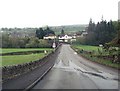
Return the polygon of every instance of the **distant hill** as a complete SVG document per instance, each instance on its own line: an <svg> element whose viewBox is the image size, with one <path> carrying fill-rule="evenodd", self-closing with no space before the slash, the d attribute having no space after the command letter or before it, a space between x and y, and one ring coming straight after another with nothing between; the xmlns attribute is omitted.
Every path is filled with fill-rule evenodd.
<svg viewBox="0 0 120 91"><path fill-rule="evenodd" d="M68 33L66 34L71 33L75 33L76 32L85 30L85 28L89 25L66 25L62 26L58 26L50 27L50 29L52 29L57 35L60 34L62 29L66 32L64 33Z"/></svg>
<svg viewBox="0 0 120 91"><path fill-rule="evenodd" d="M1 30L0 28L0 33L4 34L8 34L13 36L15 36L13 35L22 37L29 36L35 36L35 32L37 28L2 28ZM61 30L63 29L66 34L76 33L76 32L85 30L85 28L89 25L65 25L61 26L48 26L50 29L54 31L56 35L61 34ZM42 27L44 29L47 27Z"/></svg>

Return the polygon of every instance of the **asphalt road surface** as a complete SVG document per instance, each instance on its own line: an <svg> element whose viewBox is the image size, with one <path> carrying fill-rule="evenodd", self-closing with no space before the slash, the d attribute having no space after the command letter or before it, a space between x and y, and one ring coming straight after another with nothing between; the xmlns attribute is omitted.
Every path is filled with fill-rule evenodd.
<svg viewBox="0 0 120 91"><path fill-rule="evenodd" d="M60 53L53 67L43 79L35 85L32 89L118 89L119 87L118 82L118 71L112 68L106 67L102 65L92 62L80 56L72 49L71 49L70 45L62 45Z"/></svg>

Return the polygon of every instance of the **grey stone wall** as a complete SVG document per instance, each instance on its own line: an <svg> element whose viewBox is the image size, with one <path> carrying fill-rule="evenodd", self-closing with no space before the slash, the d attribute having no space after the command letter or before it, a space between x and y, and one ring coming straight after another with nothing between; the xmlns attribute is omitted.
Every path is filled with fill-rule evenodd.
<svg viewBox="0 0 120 91"><path fill-rule="evenodd" d="M61 46L60 44L55 50L56 51L54 51L43 58L39 60L34 61L29 63L22 64L14 66L4 67L2 69L2 80L3 82L13 78L17 76L19 76L25 73L33 70L37 68L38 67L42 66L49 62L50 66L53 65L54 62L57 57L58 54ZM50 61L51 60L53 61Z"/></svg>

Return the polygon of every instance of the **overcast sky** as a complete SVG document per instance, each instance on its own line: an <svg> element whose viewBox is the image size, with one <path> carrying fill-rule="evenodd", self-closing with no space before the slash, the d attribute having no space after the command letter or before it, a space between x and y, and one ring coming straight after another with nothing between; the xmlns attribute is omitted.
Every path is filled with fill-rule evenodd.
<svg viewBox="0 0 120 91"><path fill-rule="evenodd" d="M113 20L117 20L118 18L118 1L120 1L120 0L0 0L0 27L39 27L47 25L50 26L66 25L81 24L88 24L91 17L95 23L101 20L102 14L105 20L106 19L108 22L111 18Z"/></svg>

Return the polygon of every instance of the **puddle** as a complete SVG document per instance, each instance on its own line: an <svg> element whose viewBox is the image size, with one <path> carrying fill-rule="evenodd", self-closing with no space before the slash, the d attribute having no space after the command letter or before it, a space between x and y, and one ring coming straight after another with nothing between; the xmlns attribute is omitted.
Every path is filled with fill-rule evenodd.
<svg viewBox="0 0 120 91"><path fill-rule="evenodd" d="M61 61L60 59L58 63L57 61L53 67L61 70L71 72L69 71L77 73L79 76L80 74L80 72L84 74L91 75L102 78L102 79L109 80L115 80L119 81L119 79L115 76L111 74L101 71L102 72L96 72L92 71L94 72L90 71L87 71L84 69L78 66L74 63L71 61L68 62L68 66L67 67L64 63L63 65L62 59Z"/></svg>

